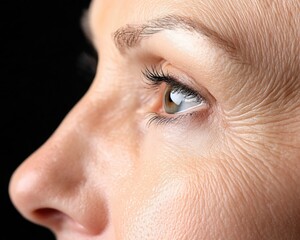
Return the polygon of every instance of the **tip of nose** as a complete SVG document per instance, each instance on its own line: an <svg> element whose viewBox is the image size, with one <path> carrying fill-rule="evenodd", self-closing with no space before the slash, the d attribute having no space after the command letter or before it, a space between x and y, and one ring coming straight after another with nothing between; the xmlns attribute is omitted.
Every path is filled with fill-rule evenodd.
<svg viewBox="0 0 300 240"><path fill-rule="evenodd" d="M56 170L62 165L51 165L53 161L47 164L43 161L38 161L37 156L29 161L24 161L21 165L12 175L9 183L8 190L11 201L15 207L23 217L32 222L50 229L55 233L62 232L72 232L80 234L84 236L92 236L100 234L107 228L108 222L108 214L104 198L99 202L99 195L94 194L94 185L82 184L82 181L78 181L78 175L68 175L63 171L58 175ZM97 205L97 211L94 210Z"/></svg>
<svg viewBox="0 0 300 240"><path fill-rule="evenodd" d="M68 204L64 204L66 199L61 196L61 201L57 202L57 195L49 190L46 186L38 172L34 171L29 171L25 172L19 169L11 177L9 185L9 195L13 204L23 217L36 224L49 228L54 232L69 231L78 233L84 235L97 235L104 231L107 225L107 213L104 208L100 215L98 212L91 209L82 213L76 210L80 204L76 200L78 196L72 196Z"/></svg>
<svg viewBox="0 0 300 240"><path fill-rule="evenodd" d="M28 191L28 190L32 188L32 184L34 183L35 176L29 172L26 173L26 175L19 171L19 167L13 174L11 177L9 185L9 193L10 197L13 202L18 202L22 200L27 199Z"/></svg>
<svg viewBox="0 0 300 240"><path fill-rule="evenodd" d="M24 176L17 170L11 177L9 184L8 189L9 196L12 203L15 207L20 213L22 215L26 218L30 218L29 214L32 208L32 190L31 192L33 180L33 174Z"/></svg>
<svg viewBox="0 0 300 240"><path fill-rule="evenodd" d="M47 205L47 201L50 199L45 194L45 185L44 190L40 187L42 186L41 182L38 178L37 173L33 171L29 171L25 172L18 168L11 177L9 185L9 194L11 201L15 207L20 213L23 217L30 221L39 225L47 227L51 226L51 228L59 225L58 223L62 221L64 215L59 211L52 208Z"/></svg>

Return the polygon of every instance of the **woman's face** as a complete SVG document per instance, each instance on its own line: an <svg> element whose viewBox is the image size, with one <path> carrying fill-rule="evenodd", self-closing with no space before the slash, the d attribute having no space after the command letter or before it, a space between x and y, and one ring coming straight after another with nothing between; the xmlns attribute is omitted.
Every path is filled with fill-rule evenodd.
<svg viewBox="0 0 300 240"><path fill-rule="evenodd" d="M10 194L13 202L25 218L51 229L59 239L214 239L298 239L300 235L300 164L299 41L299 1L295 1L175 0L94 0L85 19L87 31L99 55L99 63L95 79L87 93L73 109L46 143L28 158L17 170L11 179Z"/></svg>

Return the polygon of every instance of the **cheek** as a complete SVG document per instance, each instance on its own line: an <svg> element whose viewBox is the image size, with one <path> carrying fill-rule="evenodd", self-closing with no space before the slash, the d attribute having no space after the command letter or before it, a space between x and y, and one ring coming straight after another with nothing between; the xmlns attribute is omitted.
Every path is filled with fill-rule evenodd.
<svg viewBox="0 0 300 240"><path fill-rule="evenodd" d="M152 129L145 139L140 142L140 156L135 160L129 173L126 177L118 180L115 186L111 197L112 225L116 227L115 231L117 239L215 239L225 235L226 227L235 225L233 215L228 208L236 197L234 191L227 192L226 176L221 155L215 152L214 157L204 156L199 153L204 147L199 150L199 145L194 146L189 142L190 147L185 152L187 141L174 141L181 138L182 134L177 133L173 135ZM233 211L237 206L233 206Z"/></svg>
<svg viewBox="0 0 300 240"><path fill-rule="evenodd" d="M188 166L189 156L182 153L180 156L172 151L172 146L166 144L165 139L160 139L157 134L155 138L149 137L143 144L141 154L132 173L126 180L122 182L120 195L114 197L115 201L114 206L115 211L113 218L115 220L114 225L120 227L116 231L119 239L192 239L200 235L196 232L200 229L201 218L200 187L198 175Z"/></svg>
<svg viewBox="0 0 300 240"><path fill-rule="evenodd" d="M190 183L188 178L177 176L172 176L159 178L155 180L146 181L144 187L130 200L125 208L123 219L124 226L122 239L192 239L196 236L195 234L200 227L201 215L198 202L199 198L197 194L196 184Z"/></svg>

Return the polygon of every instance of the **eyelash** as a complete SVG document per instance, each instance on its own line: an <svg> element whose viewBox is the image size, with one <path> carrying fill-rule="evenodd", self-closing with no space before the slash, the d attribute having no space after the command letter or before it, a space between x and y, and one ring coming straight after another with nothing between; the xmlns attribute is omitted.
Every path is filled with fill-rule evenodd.
<svg viewBox="0 0 300 240"><path fill-rule="evenodd" d="M201 99L205 100L198 92L194 90L180 82L174 77L167 72L164 72L161 66L158 68L154 66L149 67L145 67L142 73L147 84L152 88L158 88L163 82L168 86L173 88L177 92L182 93L187 96L197 97ZM187 117L191 117L198 112L188 112L190 113L180 114L174 117L169 117L156 113L152 113L149 115L149 119L147 123L148 127L154 123L158 125L165 125L179 122Z"/></svg>

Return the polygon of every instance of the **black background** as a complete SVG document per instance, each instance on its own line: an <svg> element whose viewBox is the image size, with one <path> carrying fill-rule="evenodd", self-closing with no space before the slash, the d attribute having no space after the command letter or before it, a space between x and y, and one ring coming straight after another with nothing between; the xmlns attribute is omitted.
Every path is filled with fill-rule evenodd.
<svg viewBox="0 0 300 240"><path fill-rule="evenodd" d="M0 240L22 239L27 240L54 240L53 234L48 230L27 221L15 210L8 196L8 183L13 172L22 161L42 144L52 133L67 113L82 96L86 91L92 81L93 75L80 65L81 53L85 51L90 51L90 47L81 30L80 19L84 10L88 8L90 1L86 0L53 0L49 1L1 0L0 7L1 48L0 52L1 70L1 136L1 163L0 168L1 183L0 208L2 217Z"/></svg>

